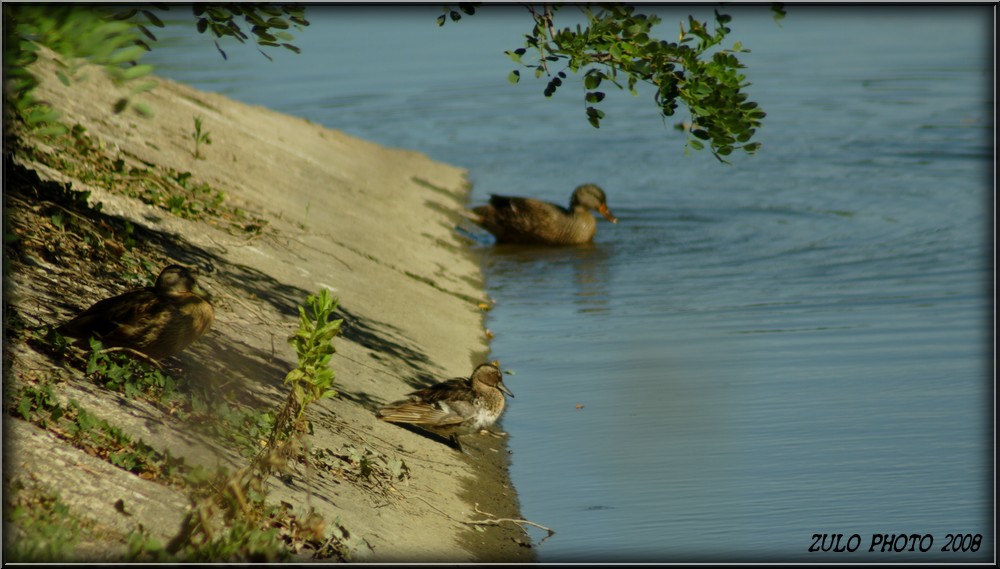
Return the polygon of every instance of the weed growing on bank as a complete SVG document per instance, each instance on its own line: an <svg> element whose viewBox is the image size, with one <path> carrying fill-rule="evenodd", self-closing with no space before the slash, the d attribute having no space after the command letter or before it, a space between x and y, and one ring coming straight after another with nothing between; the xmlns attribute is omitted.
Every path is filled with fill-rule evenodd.
<svg viewBox="0 0 1000 569"><path fill-rule="evenodd" d="M250 460L247 466L233 473L190 466L167 452L161 452L84 409L77 401L59 402L56 381L41 379L25 382L6 394L7 412L45 429L79 449L142 478L181 489L190 495L192 506L180 532L167 543L162 543L140 527L127 537L130 561L284 561L294 555L325 559L347 560L352 549L365 545L337 520L329 523L313 511L293 511L288 504L267 504L267 481L272 474L286 475L291 461L310 461L306 411L312 402L337 395L329 362L335 350L331 342L339 332L341 321L331 319L338 302L325 290L309 296L300 311L299 328L288 341L296 350L299 365L285 376L289 394L281 409L267 412L238 408L221 401L213 402L196 392L182 393L177 386L183 384L157 364L133 357L126 351L108 351L96 340L91 340L89 353L81 353L51 329L35 332L34 345L84 372L90 381L132 399L141 399L174 415L186 423L205 427ZM383 459L376 461L363 452L356 457L362 477L375 480L374 473L387 469L402 477L406 466ZM24 547L36 549L52 548L41 533ZM63 550L49 552L58 560Z"/></svg>
<svg viewBox="0 0 1000 569"><path fill-rule="evenodd" d="M5 558L10 561L43 563L65 560L77 542L81 532L81 521L71 516L68 508L56 493L28 487L18 479L7 488L4 504L4 526L15 534L5 536Z"/></svg>
<svg viewBox="0 0 1000 569"><path fill-rule="evenodd" d="M194 130L191 134L194 144L194 150L193 154L196 159L204 159L201 155L201 147L211 145L212 142L208 131L202 131L202 116L196 116L193 118L194 122Z"/></svg>
<svg viewBox="0 0 1000 569"><path fill-rule="evenodd" d="M196 183L191 172L182 172L169 168L161 168L118 150L114 154L99 140L91 136L83 125L77 124L64 133L40 138L28 144L26 137L19 140L24 147L18 150L24 157L50 167L84 183L100 187L110 192L126 195L185 219L204 221L236 233L260 234L268 225L264 220L241 209L226 204L226 194L206 183ZM200 124L196 123L196 131L192 134L196 143L195 152L200 154L200 147L211 143L209 133L200 131Z"/></svg>

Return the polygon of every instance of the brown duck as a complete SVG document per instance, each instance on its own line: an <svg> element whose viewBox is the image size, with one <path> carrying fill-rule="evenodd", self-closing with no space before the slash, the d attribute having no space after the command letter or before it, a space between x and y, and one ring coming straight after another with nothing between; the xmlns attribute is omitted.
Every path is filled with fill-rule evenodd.
<svg viewBox="0 0 1000 569"><path fill-rule="evenodd" d="M590 243L596 232L596 222L589 210L596 210L612 223L617 223L617 219L608 208L604 191L595 184L585 184L576 188L572 195L568 209L558 205L531 198L491 195L489 204L473 208L471 217L474 221L495 236L498 243L565 245Z"/></svg>
<svg viewBox="0 0 1000 569"><path fill-rule="evenodd" d="M462 450L458 436L477 432L495 423L505 408L505 395L514 396L503 383L501 370L493 363L485 363L476 367L469 378L459 378L451 379L411 393L407 399L393 403L380 409L377 414L380 419L388 422L408 424L449 439L458 450Z"/></svg>
<svg viewBox="0 0 1000 569"><path fill-rule="evenodd" d="M188 269L178 265L169 265L162 270L153 286L128 292L98 302L56 329L61 334L82 340L95 336L106 347L120 347L134 350L155 359L161 359L178 354L205 333L214 322L214 311L210 303L201 296L194 277Z"/></svg>

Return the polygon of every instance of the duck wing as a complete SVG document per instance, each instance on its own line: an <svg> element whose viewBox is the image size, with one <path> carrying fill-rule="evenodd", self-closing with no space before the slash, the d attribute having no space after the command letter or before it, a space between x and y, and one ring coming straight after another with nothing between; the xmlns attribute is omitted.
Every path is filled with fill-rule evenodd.
<svg viewBox="0 0 1000 569"><path fill-rule="evenodd" d="M114 337L125 328L131 329L137 326L142 326L151 314L155 313L160 303L158 296L148 289L140 289L99 301L56 329L61 333L67 336L84 339L92 335L102 339Z"/></svg>
<svg viewBox="0 0 1000 569"><path fill-rule="evenodd" d="M411 393L407 399L384 407L377 412L381 419L391 422L402 422L431 427L443 427L456 426L465 422L475 411L474 399L475 395L468 378L459 377L444 381Z"/></svg>
<svg viewBox="0 0 1000 569"><path fill-rule="evenodd" d="M569 214L569 210L556 204L532 198L506 196L491 194L490 199L490 204L499 213L507 215L523 216L528 215L550 215Z"/></svg>
<svg viewBox="0 0 1000 569"><path fill-rule="evenodd" d="M491 195L489 204L473 209L479 217L478 223L496 237L499 242L525 243L557 241L571 217L570 211L559 205L531 198Z"/></svg>
<svg viewBox="0 0 1000 569"><path fill-rule="evenodd" d="M440 402L430 403L415 401L406 401L382 408L378 412L378 417L384 421L406 423L429 427L444 427L460 425L466 421L466 417L453 411L449 406Z"/></svg>
<svg viewBox="0 0 1000 569"><path fill-rule="evenodd" d="M475 398L475 393L472 388L469 379L460 377L444 381L414 392L410 394L410 400L426 403L433 403L443 401L471 401Z"/></svg>

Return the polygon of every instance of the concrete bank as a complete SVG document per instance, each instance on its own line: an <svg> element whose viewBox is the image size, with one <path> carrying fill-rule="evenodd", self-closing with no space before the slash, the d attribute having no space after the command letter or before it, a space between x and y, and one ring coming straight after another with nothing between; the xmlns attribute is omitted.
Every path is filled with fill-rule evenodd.
<svg viewBox="0 0 1000 569"><path fill-rule="evenodd" d="M300 512L312 506L328 523L337 520L350 533L353 561L532 561L524 533L511 523L482 527L466 523L489 517L518 518L516 495L506 475L506 442L486 436L470 437L467 457L440 443L375 419L373 410L435 380L467 374L489 354L480 304L486 299L478 262L454 231L468 190L464 171L410 151L382 147L309 122L158 78L158 87L140 97L156 114L151 118L110 109L128 90L110 83L99 70L85 70L88 79L65 86L55 79L55 64L45 57L35 65L42 83L37 96L62 112L66 125L81 125L96 148L124 172L154 171L181 175L189 189L205 184L224 195L223 205L246 212L246 220L186 219L84 175L42 163L29 153L13 156L3 182L22 186L4 202L10 226L24 234L48 220L46 189L65 183L103 205L87 227L128 221L135 229L136 250L153 259L198 267L200 285L212 295L217 320L209 333L178 358L185 381L199 382L222 399L249 403L259 410L278 408L287 393L281 381L297 360L285 340L297 326L299 304L325 286L339 298L343 329L332 360L339 397L317 403L308 411L315 430L308 438L316 458L309 467L297 462L287 477L270 479L269 502L285 501ZM109 543L81 545L76 556L112 559L124 551L123 537L140 525L156 538L167 541L176 533L189 502L183 491L138 477L72 446L54 434L7 411L5 415L5 484L28 481L57 491L72 513L106 531ZM58 375L54 390L62 401L70 400L158 450L166 450L190 464L238 468L247 462L239 453L177 419L166 409L101 388L26 345L24 333L13 333L5 348L5 387L28 386ZM77 255L57 242L43 245L20 233L19 248L5 260L5 307L28 327L60 321L97 300L128 289L119 270ZM361 476L354 456L397 472L404 463L408 477ZM193 120L197 115L212 141L194 158ZM145 189L140 175L120 176L136 195ZM44 142L28 140L44 152Z"/></svg>

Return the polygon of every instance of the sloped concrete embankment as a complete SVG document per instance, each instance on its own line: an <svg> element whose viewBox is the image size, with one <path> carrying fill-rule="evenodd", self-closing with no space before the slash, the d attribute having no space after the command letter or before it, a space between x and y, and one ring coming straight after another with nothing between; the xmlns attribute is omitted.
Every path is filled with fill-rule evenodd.
<svg viewBox="0 0 1000 569"><path fill-rule="evenodd" d="M357 541L356 560L456 561L527 560L531 551L515 543L525 537L516 527L475 528L464 521L483 518L475 506L501 517L517 517L517 498L507 478L504 442L477 436L468 458L439 443L375 419L372 410L434 380L466 374L489 353L482 323L483 280L476 260L453 230L468 192L464 171L410 151L385 148L306 121L157 78L159 86L142 97L156 112L152 119L110 109L127 92L91 68L86 79L67 87L55 80L53 61L43 58L35 69L44 81L37 96L62 112L65 124L82 126L107 157L138 169L190 173L190 179L224 192L227 206L249 211L262 227L246 233L226 224L186 219L22 154L12 162L38 178L33 191L53 183L91 192L90 202L104 204L92 222L128 220L143 249L155 258L196 267L217 311L213 330L179 357L185 381L200 382L221 394L236 393L260 409L277 408L287 395L281 381L296 360L285 340L297 326L298 308L307 295L328 287L339 299L343 328L332 363L340 396L313 405L309 412L315 431L309 438L313 451L344 455L347 448L362 449L407 465L409 478L376 488L333 468L295 466L289 478L271 480L268 499L315 510L327 520L339 520ZM53 433L6 414L5 484L18 477L54 489L77 515L121 538L140 525L163 541L175 535L190 501L183 491L140 478L67 444ZM125 290L119 277L87 259L48 258L27 252L7 263L5 302L30 325L58 322L99 299ZM166 450L192 464L238 468L247 463L237 452L173 417L166 409L95 386L78 373L58 382L55 392L159 450ZM58 372L59 363L14 340L9 341L5 382L15 385ZM196 160L192 134L195 115L213 140ZM7 216L29 215L31 199L7 200ZM108 558L123 550L121 539L101 551Z"/></svg>

